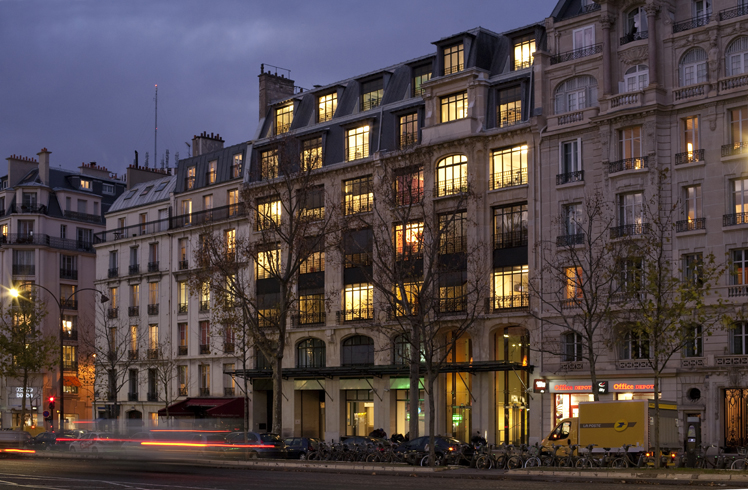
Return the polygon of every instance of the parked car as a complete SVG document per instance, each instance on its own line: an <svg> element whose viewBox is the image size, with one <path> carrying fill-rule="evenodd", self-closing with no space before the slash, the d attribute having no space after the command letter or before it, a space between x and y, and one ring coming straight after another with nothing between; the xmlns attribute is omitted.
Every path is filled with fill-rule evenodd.
<svg viewBox="0 0 748 490"><path fill-rule="evenodd" d="M28 447L31 443L32 437L28 432L16 430L2 430L0 433L0 449L20 449Z"/></svg>
<svg viewBox="0 0 748 490"><path fill-rule="evenodd" d="M57 436L54 432L42 432L31 439L28 446L37 451L67 450L67 444L65 444L61 441L58 445Z"/></svg>
<svg viewBox="0 0 748 490"><path fill-rule="evenodd" d="M292 438L283 439L287 449L288 458L293 459L306 460L309 452L317 450L320 440L315 438L299 437Z"/></svg>
<svg viewBox="0 0 748 490"><path fill-rule="evenodd" d="M114 450L119 444L111 439L113 439L112 434L100 432L89 432L84 434L78 439L71 442L69 446L69 452L74 453L86 453L95 456L100 453Z"/></svg>
<svg viewBox="0 0 748 490"><path fill-rule="evenodd" d="M244 432L230 432L225 438L227 447L222 451L224 455L231 457L243 457L246 451L249 458L268 458L287 459L287 450L284 442L277 434L250 432L246 432L247 440L245 445Z"/></svg>
<svg viewBox="0 0 748 490"><path fill-rule="evenodd" d="M406 455L406 462L418 464L420 459L407 458L407 454L426 454L429 450L429 436L425 436L404 442L397 446L394 450ZM448 453L456 450L463 446L462 442L454 438L449 437L437 436L435 439L435 452L437 461L443 460L444 455ZM472 446L464 446L463 458L459 463L463 465L469 465L472 457L473 450Z"/></svg>

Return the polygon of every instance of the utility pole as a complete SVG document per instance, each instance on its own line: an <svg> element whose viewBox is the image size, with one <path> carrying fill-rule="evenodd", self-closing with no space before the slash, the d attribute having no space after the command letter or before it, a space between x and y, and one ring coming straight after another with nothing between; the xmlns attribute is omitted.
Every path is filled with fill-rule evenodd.
<svg viewBox="0 0 748 490"><path fill-rule="evenodd" d="M158 102L158 87L156 83L155 88L155 108L154 141L154 169L157 164L157 124Z"/></svg>

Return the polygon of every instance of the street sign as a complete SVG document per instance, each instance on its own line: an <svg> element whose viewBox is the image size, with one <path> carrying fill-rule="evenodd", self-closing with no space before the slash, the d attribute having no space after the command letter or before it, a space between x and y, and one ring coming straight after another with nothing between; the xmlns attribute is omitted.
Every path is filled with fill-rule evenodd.
<svg viewBox="0 0 748 490"><path fill-rule="evenodd" d="M45 410L44 412L43 410L43 417L45 418L49 418L50 416L50 412Z"/></svg>
<svg viewBox="0 0 748 490"><path fill-rule="evenodd" d="M607 394L609 389L608 381L598 381L597 384L597 390L598 394Z"/></svg>

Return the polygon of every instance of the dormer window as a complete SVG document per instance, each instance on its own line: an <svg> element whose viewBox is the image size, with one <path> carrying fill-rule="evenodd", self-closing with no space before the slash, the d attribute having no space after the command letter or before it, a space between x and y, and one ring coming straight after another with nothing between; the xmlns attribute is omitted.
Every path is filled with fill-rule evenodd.
<svg viewBox="0 0 748 490"><path fill-rule="evenodd" d="M195 186L195 182L196 170L195 166L191 166L187 168L187 176L185 180L185 188L186 190L190 190L194 188Z"/></svg>
<svg viewBox="0 0 748 490"><path fill-rule="evenodd" d="M113 184L106 184L106 183L102 185L102 193L105 194L113 195L115 192L115 188Z"/></svg>
<svg viewBox="0 0 748 490"><path fill-rule="evenodd" d="M514 70L522 70L531 66L534 55L536 49L535 40L533 35L528 35L521 37L514 40Z"/></svg>
<svg viewBox="0 0 748 490"><path fill-rule="evenodd" d="M217 160L214 160L209 162L208 167L207 176L207 184L210 185L215 183L216 181L217 167Z"/></svg>
<svg viewBox="0 0 748 490"><path fill-rule="evenodd" d="M463 42L443 49L444 63L444 75L447 75L461 71L464 69L464 47Z"/></svg>
<svg viewBox="0 0 748 490"><path fill-rule="evenodd" d="M291 104L280 108L276 109L275 121L276 131L276 135L280 135L289 131L293 118L293 104Z"/></svg>
<svg viewBox="0 0 748 490"><path fill-rule="evenodd" d="M370 81L362 84L362 89L361 110L366 111L378 107L381 103L383 95L383 78Z"/></svg>
<svg viewBox="0 0 748 490"><path fill-rule="evenodd" d="M328 121L332 119L336 109L337 105L337 93L332 93L322 96L318 97L318 122L324 122Z"/></svg>
<svg viewBox="0 0 748 490"><path fill-rule="evenodd" d="M422 88L422 84L430 80L432 74L430 65L422 65L424 66L417 67L413 69L413 80L412 84L413 88L413 97L424 95L424 89Z"/></svg>
<svg viewBox="0 0 748 490"><path fill-rule="evenodd" d="M91 189L91 181L86 179L81 179L80 182L80 189L83 190L90 191Z"/></svg>
<svg viewBox="0 0 748 490"><path fill-rule="evenodd" d="M518 123L522 121L521 87L517 86L510 88L502 89L499 93L498 99L499 101L497 116L498 127L507 127Z"/></svg>

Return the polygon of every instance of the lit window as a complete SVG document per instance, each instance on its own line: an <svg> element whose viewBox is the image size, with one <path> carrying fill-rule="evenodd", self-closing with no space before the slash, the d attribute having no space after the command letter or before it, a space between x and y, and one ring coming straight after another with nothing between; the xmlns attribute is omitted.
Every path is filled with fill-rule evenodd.
<svg viewBox="0 0 748 490"><path fill-rule="evenodd" d="M522 113L521 88L518 86L501 90L498 97L499 101L497 115L498 127L509 127L522 121Z"/></svg>
<svg viewBox="0 0 748 490"><path fill-rule="evenodd" d="M366 111L378 107L381 103L383 95L383 78L371 81L362 84L362 89L361 110Z"/></svg>
<svg viewBox="0 0 748 490"><path fill-rule="evenodd" d="M189 294L187 282L178 282L178 313L187 313L188 306Z"/></svg>
<svg viewBox="0 0 748 490"><path fill-rule="evenodd" d="M413 96L422 96L425 91L422 86L422 84L430 80L432 72L431 69L431 65L425 65L413 69Z"/></svg>
<svg viewBox="0 0 748 490"><path fill-rule="evenodd" d="M80 182L80 189L90 191L91 189L91 181L86 179L81 179Z"/></svg>
<svg viewBox="0 0 748 490"><path fill-rule="evenodd" d="M732 263L730 278L730 285L744 285L748 284L748 249L737 249L731 251L730 256Z"/></svg>
<svg viewBox="0 0 748 490"><path fill-rule="evenodd" d="M422 257L422 253L424 224L421 220L404 224L397 224L394 228L394 238L396 249L396 260L401 261L406 260L410 260Z"/></svg>
<svg viewBox="0 0 748 490"><path fill-rule="evenodd" d="M400 131L400 147L405 148L414 145L418 143L418 117L417 112L400 117L399 121Z"/></svg>
<svg viewBox="0 0 748 490"><path fill-rule="evenodd" d="M140 196L144 196L149 193L149 191L154 187L151 185L149 185L144 188L145 189L141 192Z"/></svg>
<svg viewBox="0 0 748 490"><path fill-rule="evenodd" d="M535 40L531 35L530 35L514 40L514 70L519 70L528 68L532 65L535 49Z"/></svg>
<svg viewBox="0 0 748 490"><path fill-rule="evenodd" d="M277 149L261 152L261 157L260 180L270 180L278 177L278 153Z"/></svg>
<svg viewBox="0 0 748 490"><path fill-rule="evenodd" d="M302 171L308 171L318 169L322 167L322 137L318 137L302 141Z"/></svg>
<svg viewBox="0 0 748 490"><path fill-rule="evenodd" d="M626 160L632 159L632 163L625 168L642 169L642 163L641 158L642 154L641 135L641 126L633 126L635 127L626 128L619 131L619 155L621 159Z"/></svg>
<svg viewBox="0 0 748 490"><path fill-rule="evenodd" d="M299 324L311 324L324 323L325 319L325 303L324 294L300 294L299 299Z"/></svg>
<svg viewBox="0 0 748 490"><path fill-rule="evenodd" d="M685 219L690 223L694 222L698 219L702 217L701 204L702 199L701 194L701 185L695 185L693 186L688 186L684 187L684 191L683 202L684 206L683 210Z"/></svg>
<svg viewBox="0 0 748 490"><path fill-rule="evenodd" d="M528 215L527 204L515 204L494 209L494 249L503 249L523 246L527 246L528 235L527 224Z"/></svg>
<svg viewBox="0 0 748 490"><path fill-rule="evenodd" d="M236 248L236 233L235 229L230 229L225 231L226 252L229 260L233 260L235 258Z"/></svg>
<svg viewBox="0 0 748 490"><path fill-rule="evenodd" d="M683 119L684 125L684 146L688 156L689 161L694 161L694 154L700 149L699 140L699 123L698 116Z"/></svg>
<svg viewBox="0 0 748 490"><path fill-rule="evenodd" d="M337 104L337 93L334 93L318 97L318 122L324 122L328 121L332 119L336 110Z"/></svg>
<svg viewBox="0 0 748 490"><path fill-rule="evenodd" d="M208 185L216 183L217 166L217 160L214 160L209 162L208 167L208 171L206 176L207 178L207 183Z"/></svg>
<svg viewBox="0 0 748 490"><path fill-rule="evenodd" d="M493 169L491 177L491 189L497 189L514 186L528 184L527 165L528 144L513 147L496 150L492 152L492 163Z"/></svg>
<svg viewBox="0 0 748 490"><path fill-rule="evenodd" d="M237 215L239 211L239 193L238 189L234 189L228 191L229 216L232 217Z"/></svg>
<svg viewBox="0 0 748 490"><path fill-rule="evenodd" d="M187 168L187 175L185 179L185 188L186 190L190 190L194 188L195 186L196 167L195 166L191 166Z"/></svg>
<svg viewBox="0 0 748 490"><path fill-rule="evenodd" d="M730 142L735 150L741 148L748 143L748 106L742 106L729 110L730 132ZM697 134L696 129L693 133ZM696 120L698 118L691 118Z"/></svg>
<svg viewBox="0 0 748 490"><path fill-rule="evenodd" d="M301 274L313 273L320 272L324 272L325 268L325 250L321 250L310 253L305 260L301 262L299 272Z"/></svg>
<svg viewBox="0 0 748 490"><path fill-rule="evenodd" d="M192 202L189 198L181 201L181 210L182 218L185 224L187 225L191 223L192 206Z"/></svg>
<svg viewBox="0 0 748 490"><path fill-rule="evenodd" d="M231 168L231 178L237 178L241 177L242 170L243 156L242 154L235 154L233 160L233 164Z"/></svg>
<svg viewBox="0 0 748 490"><path fill-rule="evenodd" d="M440 160L437 165L437 196L447 196L467 192L468 183L467 180L467 157L463 155L452 155Z"/></svg>
<svg viewBox="0 0 748 490"><path fill-rule="evenodd" d="M352 161L368 157L369 155L369 134L370 128L368 125L346 131L346 161Z"/></svg>
<svg viewBox="0 0 748 490"><path fill-rule="evenodd" d="M441 98L441 122L444 123L460 119L467 117L468 102L467 97L467 91L464 91Z"/></svg>
<svg viewBox="0 0 748 490"><path fill-rule="evenodd" d="M422 201L424 190L424 186L423 167L418 167L416 170L410 169L398 174L395 181L396 202L398 206L406 206L415 204Z"/></svg>
<svg viewBox="0 0 748 490"><path fill-rule="evenodd" d="M498 268L494 270L494 300L493 309L506 309L526 307L529 305L529 297L527 292L528 284L529 265L521 265L519 266L514 266Z"/></svg>
<svg viewBox="0 0 748 490"><path fill-rule="evenodd" d="M154 350L158 349L159 340L158 331L158 324L149 324L149 349Z"/></svg>
<svg viewBox="0 0 748 490"><path fill-rule="evenodd" d="M271 229L275 226L280 226L281 214L281 202L276 198L267 198L258 201L257 210L257 230L259 231Z"/></svg>
<svg viewBox="0 0 748 490"><path fill-rule="evenodd" d="M641 226L644 222L643 193L639 192L622 194L618 195L619 217L619 226L633 226L637 228L634 232L641 233Z"/></svg>
<svg viewBox="0 0 748 490"><path fill-rule="evenodd" d="M148 293L149 301L149 305L158 305L160 301L159 300L159 282L148 282L149 289Z"/></svg>
<svg viewBox="0 0 748 490"><path fill-rule="evenodd" d="M275 122L277 135L285 133L289 131L293 118L293 105L288 105L281 108L276 109Z"/></svg>
<svg viewBox="0 0 748 490"><path fill-rule="evenodd" d="M373 207L373 183L372 176L362 177L348 180L343 182L344 192L344 214L348 215L372 211Z"/></svg>
<svg viewBox="0 0 748 490"><path fill-rule="evenodd" d="M464 69L464 53L463 44L462 43L445 48L444 49L444 75L447 75L461 71Z"/></svg>
<svg viewBox="0 0 748 490"><path fill-rule="evenodd" d="M438 310L442 313L448 313L465 311L467 306L465 293L466 287L465 283L457 284L440 284L439 289L439 305ZM446 275L451 276L451 274Z"/></svg>
<svg viewBox="0 0 748 490"><path fill-rule="evenodd" d="M410 282L404 283L400 286L395 285L395 296L396 300L395 313L398 316L404 316L408 314L414 315L417 314L420 306L420 295L422 287L422 281Z"/></svg>
<svg viewBox="0 0 748 490"><path fill-rule="evenodd" d="M577 301L582 298L583 292L582 286L583 272L581 267L568 267L564 269L565 274L564 297L568 300L572 300Z"/></svg>
<svg viewBox="0 0 748 490"><path fill-rule="evenodd" d="M732 203L735 214L740 215L741 220L737 224L743 223L742 217L743 219L748 212L748 179L735 179L731 181L732 191Z"/></svg>
<svg viewBox="0 0 748 490"><path fill-rule="evenodd" d="M345 317L345 321L353 321L373 318L373 286L365 282L360 284L351 284L345 286L344 295Z"/></svg>

